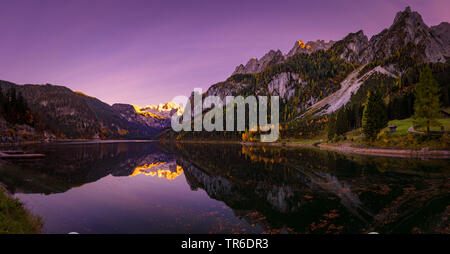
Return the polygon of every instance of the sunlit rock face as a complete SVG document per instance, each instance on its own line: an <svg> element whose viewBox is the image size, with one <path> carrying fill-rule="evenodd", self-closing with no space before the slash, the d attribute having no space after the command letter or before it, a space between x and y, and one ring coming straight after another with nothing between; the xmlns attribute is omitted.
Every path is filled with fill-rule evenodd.
<svg viewBox="0 0 450 254"><path fill-rule="evenodd" d="M140 113L141 114L148 114L151 116L158 118L171 118L173 114L174 114L182 115L183 111L183 109L181 106L174 102L166 102L168 103L163 103L156 105L150 105L142 107L141 107L134 105L136 112Z"/></svg>
<svg viewBox="0 0 450 254"><path fill-rule="evenodd" d="M308 41L306 44L301 40L295 42L293 48L286 54L286 58L293 56L300 53L310 54L311 53L318 50L326 50L330 48L334 43L334 41L318 40L312 41Z"/></svg>
<svg viewBox="0 0 450 254"><path fill-rule="evenodd" d="M126 119L128 122L147 127L159 129L164 129L170 127L170 119L172 115L177 114L182 115L183 110L180 106L173 102L169 102L165 104L151 105L143 107L135 105L125 104L114 104L112 107L120 114L122 118Z"/></svg>

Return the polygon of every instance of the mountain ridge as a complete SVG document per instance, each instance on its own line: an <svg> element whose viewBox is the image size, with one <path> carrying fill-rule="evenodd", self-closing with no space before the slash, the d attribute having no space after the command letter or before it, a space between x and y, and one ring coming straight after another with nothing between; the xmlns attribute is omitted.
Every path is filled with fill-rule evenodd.
<svg viewBox="0 0 450 254"><path fill-rule="evenodd" d="M306 52L306 45L301 41L296 43L283 60L270 65L260 65L256 68L247 68L259 63L258 59L250 60L246 66L240 65L227 80L213 85L206 91L204 95L218 95L222 97L230 95L240 95L244 91L252 90L257 95L280 95L279 91L283 91L281 95L295 95L306 86L315 86L309 81L304 79L311 75L298 75L294 72L281 69L290 70L283 65L290 65L289 60L303 54L307 54L313 59L318 51L327 51L331 57L324 65L329 65L330 59L336 56L348 63L359 67L365 65L361 70L360 76L373 69L377 72L378 65L396 77L401 76L409 67L404 68L400 65L407 65L412 63L401 63L397 58L408 56L413 58L414 64L429 63L445 63L450 55L450 40L449 36L450 26L449 22L443 22L436 26L428 27L418 12L412 11L410 7L406 7L404 11L399 11L395 16L391 26L374 35L369 39L362 30L347 35L342 40L330 42L327 46ZM306 101L303 97L304 104L296 105L299 111L305 110L330 94L337 91L337 88L333 88L318 96L310 96ZM311 67L303 64L303 66L298 66L297 69L310 69ZM265 76L263 81L255 81L260 76ZM281 97L285 100L290 100L293 96ZM264 75L265 71L275 73L272 75ZM294 54L296 48L304 50ZM261 59L275 54L269 54L272 50ZM380 63L389 59L390 63ZM273 89L276 85L280 89ZM347 76L352 72L346 72ZM273 72L274 69L281 70ZM330 77L336 75L331 73ZM339 83L345 79L341 78ZM266 58L264 63L268 62ZM264 66L264 70L260 70Z"/></svg>
<svg viewBox="0 0 450 254"><path fill-rule="evenodd" d="M239 74L254 74L262 72L266 68L270 65L280 64L287 60L290 57L294 56L295 54L302 53L310 54L318 50L325 50L329 48L333 45L334 41L330 41L320 40L308 41L306 44L301 40L295 42L293 47L288 53L284 54L279 50L271 50L259 59L254 57L249 60L246 65L241 64L236 67L232 75Z"/></svg>
<svg viewBox="0 0 450 254"><path fill-rule="evenodd" d="M388 107L390 117L411 117L413 112L414 88L419 79L419 74L424 65L430 66L442 92L440 100L443 107L450 107L450 43L448 35L450 24L444 21L438 25L429 27L424 23L420 14L408 7L396 14L391 25L369 39L362 30L348 34L341 40L333 41L331 47L308 52L298 52L278 63L270 64L262 69L260 65L258 71L246 70L241 66L241 73L234 73L224 81L213 84L204 92L202 96L219 96L222 100L227 96L280 96L280 105L279 112L282 129L280 135L286 137L312 137L326 128L328 120L339 110L343 108L352 114L351 128L361 128L362 110L368 91L380 90ZM168 135L177 139L190 138L228 138L241 139L241 133L226 133L220 135L205 133L191 133L181 132ZM307 47L299 43L299 48ZM194 101L191 95L190 102ZM209 110L204 109L203 114Z"/></svg>
<svg viewBox="0 0 450 254"><path fill-rule="evenodd" d="M111 106L94 97L85 94L80 92L75 92L67 87L47 84L43 85L30 85L32 84L19 85L6 81L0 81L0 87L4 93L13 88L24 97L35 119L33 132L49 132L53 134L53 138L105 138L152 138L163 129L170 127L170 121L169 117L177 111L179 107L175 104L171 102L171 107L176 107L175 111L163 112L160 116L159 109L156 105L151 113L145 114L135 111L139 108L129 104L115 104ZM7 127L3 127L7 129L0 130L5 136L8 135ZM170 104L161 104L160 107L164 108L164 106ZM10 140L14 140L13 136Z"/></svg>
<svg viewBox="0 0 450 254"><path fill-rule="evenodd" d="M282 123L290 123L298 120L328 115L349 103L360 105L365 97L364 93L371 89L383 89L384 95L387 99L404 96L417 79L417 69L424 64L435 64L433 68L441 74L444 104L448 105L448 76L450 52L450 24L445 22L429 27L424 23L421 15L408 7L395 15L392 25L369 39L362 30L347 35L341 40L328 42L323 40L310 41L306 43L300 40L295 42L293 48L285 55L279 50L271 50L260 59L250 59L246 65L239 65L227 80L211 85L203 95L215 95L223 99L227 96L255 96L280 95L280 119ZM16 88L26 100L38 123L35 127L42 132L49 131L58 137L69 138L151 138L170 126L170 117L175 113L179 114L183 111L179 106L169 103L143 107L130 104L116 104L110 105L80 92L75 92L64 86L46 85L18 85L5 81L0 81L0 87L5 91L12 87ZM3 132L9 135L8 126L2 122ZM25 133L31 129L25 128Z"/></svg>

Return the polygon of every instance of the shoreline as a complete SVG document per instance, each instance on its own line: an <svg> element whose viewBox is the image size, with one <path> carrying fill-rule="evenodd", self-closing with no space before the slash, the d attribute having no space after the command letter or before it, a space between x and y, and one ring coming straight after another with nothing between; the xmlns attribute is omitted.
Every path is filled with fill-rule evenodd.
<svg viewBox="0 0 450 254"><path fill-rule="evenodd" d="M310 142L306 139L304 143L296 143L287 141L271 142L264 143L262 142L247 142L232 140L159 140L155 139L149 140L98 140L78 139L70 140L66 139L64 140L57 140L48 142L42 141L36 141L17 143L0 143L0 147L17 146L37 144L97 144L120 143L128 143L132 142L137 143L153 142L164 143L175 143L198 144L231 144L247 146L264 146L287 147L313 147L319 149L326 150L348 154L354 154L378 156L391 157L414 158L450 159L450 150L428 150L423 148L420 150L411 149L391 148L363 147L352 147L350 143L345 143L340 145L336 145L320 142Z"/></svg>
<svg viewBox="0 0 450 254"><path fill-rule="evenodd" d="M445 159L450 159L450 150L428 150L424 149L418 150L411 149L391 148L363 147L353 147L348 143L341 145L333 145L319 142L313 143L301 143L279 142L264 143L260 142L225 141L219 141L205 140L201 141L187 140L182 141L178 140L179 141L167 141L162 143L188 143L196 144L237 144L247 146L266 146L289 147L311 147L323 150L338 152L345 154L353 154L377 156L388 157L413 158Z"/></svg>
<svg viewBox="0 0 450 254"><path fill-rule="evenodd" d="M4 184L0 182L0 203L3 208L6 215L0 218L0 234L6 233L9 234L38 234L42 233L43 223L41 217L33 215L24 205L21 201L16 198L9 192Z"/></svg>
<svg viewBox="0 0 450 254"><path fill-rule="evenodd" d="M317 146L322 149L327 150L350 154L371 155L376 156L391 157L414 158L419 158L442 159L450 159L450 151L446 150L428 150L424 149L418 150L410 149L388 148L365 147L363 148L354 147L347 145L342 145L318 144Z"/></svg>
<svg viewBox="0 0 450 254"><path fill-rule="evenodd" d="M159 142L159 140L157 139L153 139L131 140L133 139L128 140L112 139L108 140L88 139L57 139L59 140L45 141L27 141L23 142L7 143L0 143L0 147L13 147L30 145L37 144L86 144L107 143L126 143L133 142L137 143L154 142Z"/></svg>

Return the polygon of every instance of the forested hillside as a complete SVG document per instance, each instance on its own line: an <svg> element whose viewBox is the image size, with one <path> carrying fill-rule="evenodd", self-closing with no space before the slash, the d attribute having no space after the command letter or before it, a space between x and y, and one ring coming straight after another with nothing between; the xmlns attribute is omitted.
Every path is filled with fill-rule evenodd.
<svg viewBox="0 0 450 254"><path fill-rule="evenodd" d="M56 138L81 139L144 138L151 138L161 130L161 125L146 124L128 119L113 107L95 98L79 92L75 92L63 86L48 85L17 85L10 82L0 81L1 96L0 119L3 119L1 130L5 138L9 136L8 141L20 140L22 135L17 135L18 129L25 129L28 135L27 139L37 139ZM152 118L149 116L144 116L132 111L139 118ZM156 121L169 121L166 119L159 119Z"/></svg>
<svg viewBox="0 0 450 254"><path fill-rule="evenodd" d="M449 107L450 67L450 42L444 32L450 27L450 23L444 22L437 26L429 27L424 23L421 16L409 8L397 13L391 26L368 39L362 31L351 33L341 40L335 42L327 49L320 49L313 52L302 52L292 55L286 55L284 62L268 65L263 71L256 73L236 73L225 81L212 85L202 96L216 95L222 98L229 95L237 96L262 95L280 95L280 104L281 138L310 138L325 133L331 118L344 120L341 130L343 132L361 127L363 108L369 92L376 91L380 93L386 106L388 119L404 119L413 116L414 89L418 81L420 71L428 64L432 70L432 74L439 85L441 108ZM230 133L182 133L168 133L171 138L230 138L241 139L244 133L240 132Z"/></svg>

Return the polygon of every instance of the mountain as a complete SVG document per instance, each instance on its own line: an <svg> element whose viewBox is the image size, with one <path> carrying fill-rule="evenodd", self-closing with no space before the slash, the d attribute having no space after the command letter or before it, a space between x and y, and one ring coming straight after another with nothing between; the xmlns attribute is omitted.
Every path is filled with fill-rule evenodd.
<svg viewBox="0 0 450 254"><path fill-rule="evenodd" d="M326 127L327 116L344 107L351 108L354 119L360 119L361 108L369 91L377 90L382 93L393 117L410 117L413 111L413 89L418 80L420 71L425 64L430 65L434 76L440 85L442 107L450 107L450 25L447 21L431 27L425 24L420 14L407 7L404 11L398 12L394 18L392 25L369 39L362 30L347 35L341 40L328 42L323 40L304 42L300 40L295 42L293 48L285 55L279 50L271 50L260 59L253 58L245 65L239 65L227 80L211 85L203 96L215 95L223 99L227 96L260 96L276 95L280 96L280 118L285 132L302 133L307 129L310 133L317 132L315 123L321 123L320 128ZM181 115L182 109L174 103L169 103L143 107L127 104L115 104L111 106L97 99L61 86L47 85L18 85L0 80L0 86L4 92L13 87L22 94L29 107L32 117L24 117L13 126L0 119L0 129L2 137L37 132L43 138L51 138L52 134L58 137L77 138L150 138L170 126L170 116L176 113ZM31 129L23 124L25 120L32 123ZM17 110L27 112L20 102ZM356 121L352 127L360 127L360 122Z"/></svg>
<svg viewBox="0 0 450 254"><path fill-rule="evenodd" d="M304 53L309 54L318 50L326 50L332 46L334 42L332 41L328 42L324 40L309 41L305 44L301 39L295 43L293 48L285 55L279 50L275 51L271 50L262 57L261 59L253 58L250 59L245 66L242 64L236 67L232 75L239 74L252 74L259 73L265 70L268 66L283 63L288 58L296 54L300 53Z"/></svg>
<svg viewBox="0 0 450 254"><path fill-rule="evenodd" d="M450 106L450 25L447 21L431 27L424 23L421 15L408 7L395 15L392 25L369 39L362 30L350 33L341 40L328 42L322 40L311 42L296 41L293 48L285 55L278 51L271 50L262 59L252 59L245 66L239 65L231 76L224 81L211 85L202 96L219 96L223 101L226 96L267 96L276 95L280 96L280 123L282 124L281 137L314 137L326 129L330 116L339 110L344 109L347 115L349 128L355 129L361 127L362 110L368 92L376 90L382 93L388 108L388 120L410 118L414 111L414 88L419 79L420 72L426 64L430 66L434 77L438 82L441 94L441 104L444 108ZM210 133L169 133L168 137L177 139L188 138L241 139L240 132L218 134ZM204 109L203 114L209 110Z"/></svg>
<svg viewBox="0 0 450 254"><path fill-rule="evenodd" d="M134 106L136 111L140 113L145 115L147 114L157 118L163 119L166 118L170 118L176 113L180 115L183 113L183 108L179 105L174 102L168 102L166 103L161 103L157 105L150 105L142 107L138 106Z"/></svg>
<svg viewBox="0 0 450 254"><path fill-rule="evenodd" d="M443 22L436 26L432 26L431 29L441 40L444 46L445 45L450 45L450 24L447 22ZM444 47L446 52L446 56L450 54L449 49L450 51L450 47Z"/></svg>
<svg viewBox="0 0 450 254"><path fill-rule="evenodd" d="M134 105L124 104L113 104L112 107L122 118L127 120L128 122L138 124L142 126L146 126L150 129L155 129L161 130L170 127L170 119L173 114L182 114L182 108L173 102L169 102L165 104L153 105L142 107Z"/></svg>
<svg viewBox="0 0 450 254"><path fill-rule="evenodd" d="M286 58L293 56L300 53L304 53L309 54L318 50L326 50L330 48L334 43L334 41L331 41L327 42L326 40L322 40L308 41L306 44L301 40L294 42L294 47L286 54Z"/></svg>
<svg viewBox="0 0 450 254"><path fill-rule="evenodd" d="M450 56L449 23L443 22L437 26L429 27L424 23L420 14L408 8L397 13L391 26L375 35L369 40L362 30L348 35L341 40L328 42L321 40L304 43L300 41L295 42L294 46L284 57L280 51L271 51L259 60L255 59L250 60L245 66L241 65L237 67L233 75L226 80L213 85L205 92L205 96L216 95L222 98L229 95L279 95L282 103L282 113L284 121L302 118L306 116L329 114L347 104L360 87L366 87L368 83L384 80L391 85L397 79L403 77L415 67L425 63L446 64Z"/></svg>
<svg viewBox="0 0 450 254"><path fill-rule="evenodd" d="M273 64L277 64L282 62L286 59L280 50L274 51L275 50L271 50L260 59L254 58L250 59L245 66L241 64L241 65L237 66L233 74L239 74L258 73L262 71L268 66Z"/></svg>
<svg viewBox="0 0 450 254"><path fill-rule="evenodd" d="M410 43L414 43L421 50L424 57L423 61L428 62L446 62L445 56L449 57L448 50L450 49L450 45L444 43L442 38L426 25L419 13L411 11L410 7L406 7L405 11L397 13L393 23L389 29L385 29L380 33L372 37L369 43L369 49L370 58L367 60L379 59L383 59L395 53L396 50Z"/></svg>
<svg viewBox="0 0 450 254"><path fill-rule="evenodd" d="M321 115L325 114L329 114L343 106L350 101L352 95L356 93L361 85L368 82L375 75L380 75L394 79L401 78L417 65L425 63L447 63L450 56L450 43L449 36L447 32L450 31L450 24L443 21L440 25L429 28L423 21L419 13L412 11L408 6L404 11L397 13L391 26L368 40L362 31L350 34L341 41L335 44L333 49L342 59L362 66L348 76L348 78L341 83L341 89L323 100L311 105L303 116L313 113Z"/></svg>
<svg viewBox="0 0 450 254"><path fill-rule="evenodd" d="M33 124L35 134L42 133L52 133L55 137L64 138L149 138L153 137L163 129L170 126L170 115L178 111L179 107L175 103L162 104L158 106L150 106L144 109L132 105L124 104L115 104L111 106L93 97L85 95L81 92L75 92L63 86L48 85L17 85L13 83L5 81L0 81L0 87L4 93L12 88L22 95L28 106L33 116L34 120ZM7 128L6 124L3 120L3 129Z"/></svg>
<svg viewBox="0 0 450 254"><path fill-rule="evenodd" d="M331 51L340 58L345 60L346 62L350 62L360 64L367 59L366 54L366 50L369 44L369 40L362 30L358 31L359 32L349 34L341 40L335 43Z"/></svg>
<svg viewBox="0 0 450 254"><path fill-rule="evenodd" d="M67 191L72 188L97 181L102 178L108 176L134 176L140 174L150 177L154 176L161 177L171 180L180 175L184 170L177 165L173 155L162 151L152 143L143 142L139 143L135 143L131 146L124 146L111 144L102 146L68 146L64 147L64 152L55 152L53 147L40 147L39 151L46 154L45 158L38 160L33 160L31 166L29 161L23 160L12 163L4 160L0 160L0 179L11 193L36 193L43 194L62 193Z"/></svg>
<svg viewBox="0 0 450 254"><path fill-rule="evenodd" d="M362 64L366 64L374 60L381 60L393 55L399 50L409 44L414 44L417 52L422 57L421 61L428 62L446 62L446 59L449 55L450 46L448 38L449 23L444 22L433 28L428 27L424 22L419 14L408 7L402 12L398 12L391 26L378 34L373 36L369 42L362 31L349 35L343 40L344 44L341 49L342 54L340 56L348 61L354 62Z"/></svg>

